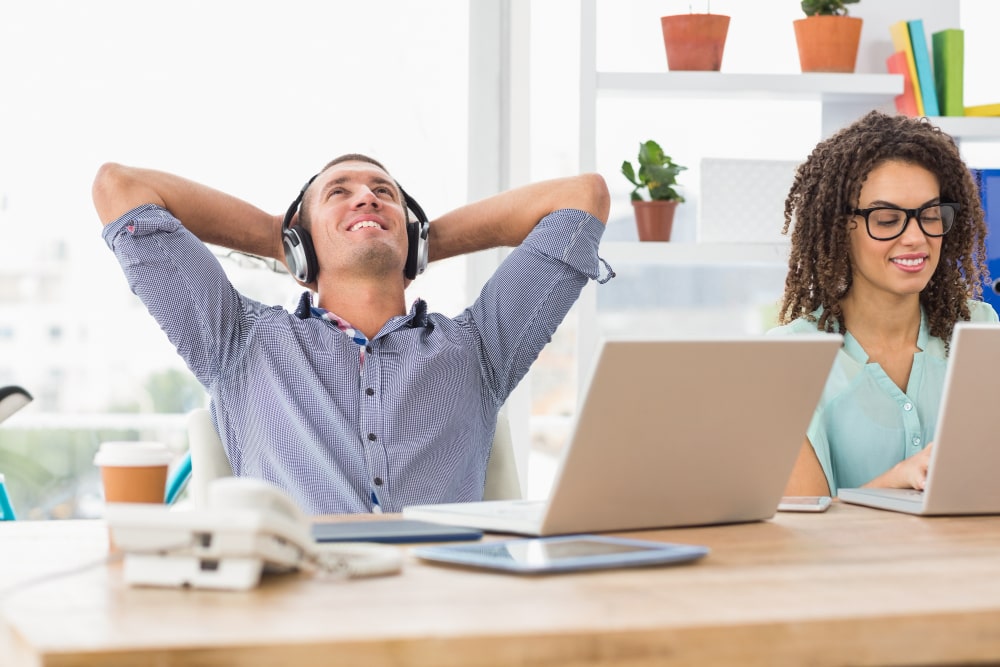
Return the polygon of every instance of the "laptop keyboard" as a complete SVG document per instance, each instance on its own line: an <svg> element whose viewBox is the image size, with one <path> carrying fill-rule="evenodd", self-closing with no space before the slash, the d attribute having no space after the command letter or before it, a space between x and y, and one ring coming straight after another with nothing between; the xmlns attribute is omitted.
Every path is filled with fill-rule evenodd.
<svg viewBox="0 0 1000 667"><path fill-rule="evenodd" d="M530 519L539 517L545 506L546 501L538 500L523 500L519 501L494 501L483 503L461 503L448 505L446 510L450 513L456 512L479 516L485 515L518 519Z"/></svg>
<svg viewBox="0 0 1000 667"><path fill-rule="evenodd" d="M522 501L524 502L511 503L496 507L496 515L506 517L521 519L530 519L539 517L546 504L546 501Z"/></svg>
<svg viewBox="0 0 1000 667"><path fill-rule="evenodd" d="M902 498L919 501L923 499L923 491L915 489L882 489L882 491L888 494Z"/></svg>

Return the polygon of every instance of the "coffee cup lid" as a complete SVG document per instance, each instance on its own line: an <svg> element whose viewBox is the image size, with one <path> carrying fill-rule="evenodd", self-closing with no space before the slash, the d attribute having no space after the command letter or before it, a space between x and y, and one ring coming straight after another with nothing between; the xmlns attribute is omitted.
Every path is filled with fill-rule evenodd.
<svg viewBox="0 0 1000 667"><path fill-rule="evenodd" d="M138 467L167 465L173 460L173 455L164 443L157 442L127 441L103 442L94 458L94 464L100 467L107 466Z"/></svg>

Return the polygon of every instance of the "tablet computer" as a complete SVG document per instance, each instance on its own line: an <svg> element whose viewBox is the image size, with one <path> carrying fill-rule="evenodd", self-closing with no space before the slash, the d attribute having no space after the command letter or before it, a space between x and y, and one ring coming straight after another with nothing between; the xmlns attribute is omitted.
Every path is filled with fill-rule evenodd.
<svg viewBox="0 0 1000 667"><path fill-rule="evenodd" d="M703 546L667 543L594 535L574 535L555 537L520 539L484 542L471 545L447 545L416 547L411 552L416 556L427 561L520 573L532 574L682 563L696 560L706 555L710 550Z"/></svg>
<svg viewBox="0 0 1000 667"><path fill-rule="evenodd" d="M483 532L478 529L452 526L417 520L398 519L366 520L324 523L320 522L312 523L312 537L318 542L368 542L391 543L419 543L480 540Z"/></svg>

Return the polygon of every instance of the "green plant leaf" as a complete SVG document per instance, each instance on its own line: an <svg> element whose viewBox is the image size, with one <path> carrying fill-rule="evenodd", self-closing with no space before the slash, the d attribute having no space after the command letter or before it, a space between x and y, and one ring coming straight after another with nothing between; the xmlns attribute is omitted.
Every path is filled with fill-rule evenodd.
<svg viewBox="0 0 1000 667"><path fill-rule="evenodd" d="M629 161L622 162L622 172L635 187L631 194L632 200L643 199L639 191L642 187L647 190L650 200L672 200L683 202L684 198L675 190L678 173L687 168L673 162L672 158L666 154L658 143L652 140L639 143L638 159L639 167L637 173Z"/></svg>
<svg viewBox="0 0 1000 667"><path fill-rule="evenodd" d="M624 161L621 166L621 170L629 182L636 186L642 186L636 179L635 173L632 164L628 161Z"/></svg>
<svg viewBox="0 0 1000 667"><path fill-rule="evenodd" d="M861 0L802 0L800 5L803 12L806 16L823 15L847 15L848 11L845 5L858 3Z"/></svg>

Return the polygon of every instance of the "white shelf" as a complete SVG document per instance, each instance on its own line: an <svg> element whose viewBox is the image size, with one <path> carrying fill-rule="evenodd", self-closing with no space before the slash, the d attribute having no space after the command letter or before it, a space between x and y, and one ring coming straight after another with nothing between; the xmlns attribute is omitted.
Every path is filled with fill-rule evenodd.
<svg viewBox="0 0 1000 667"><path fill-rule="evenodd" d="M687 243L661 242L603 242L601 246L601 254L613 267L618 263L642 263L691 266L716 264L735 265L762 264L778 265L787 263L790 245L786 243Z"/></svg>
<svg viewBox="0 0 1000 667"><path fill-rule="evenodd" d="M958 140L977 141L1000 141L1000 117L969 117L943 116L941 117L929 117L928 120L942 130Z"/></svg>
<svg viewBox="0 0 1000 667"><path fill-rule="evenodd" d="M668 94L672 96L769 99L786 100L817 100L825 103L860 102L874 106L890 101L903 90L902 76L893 74L843 74L821 73L795 74L732 74L717 72L690 72L677 71L673 72L596 72L596 92L608 94Z"/></svg>

